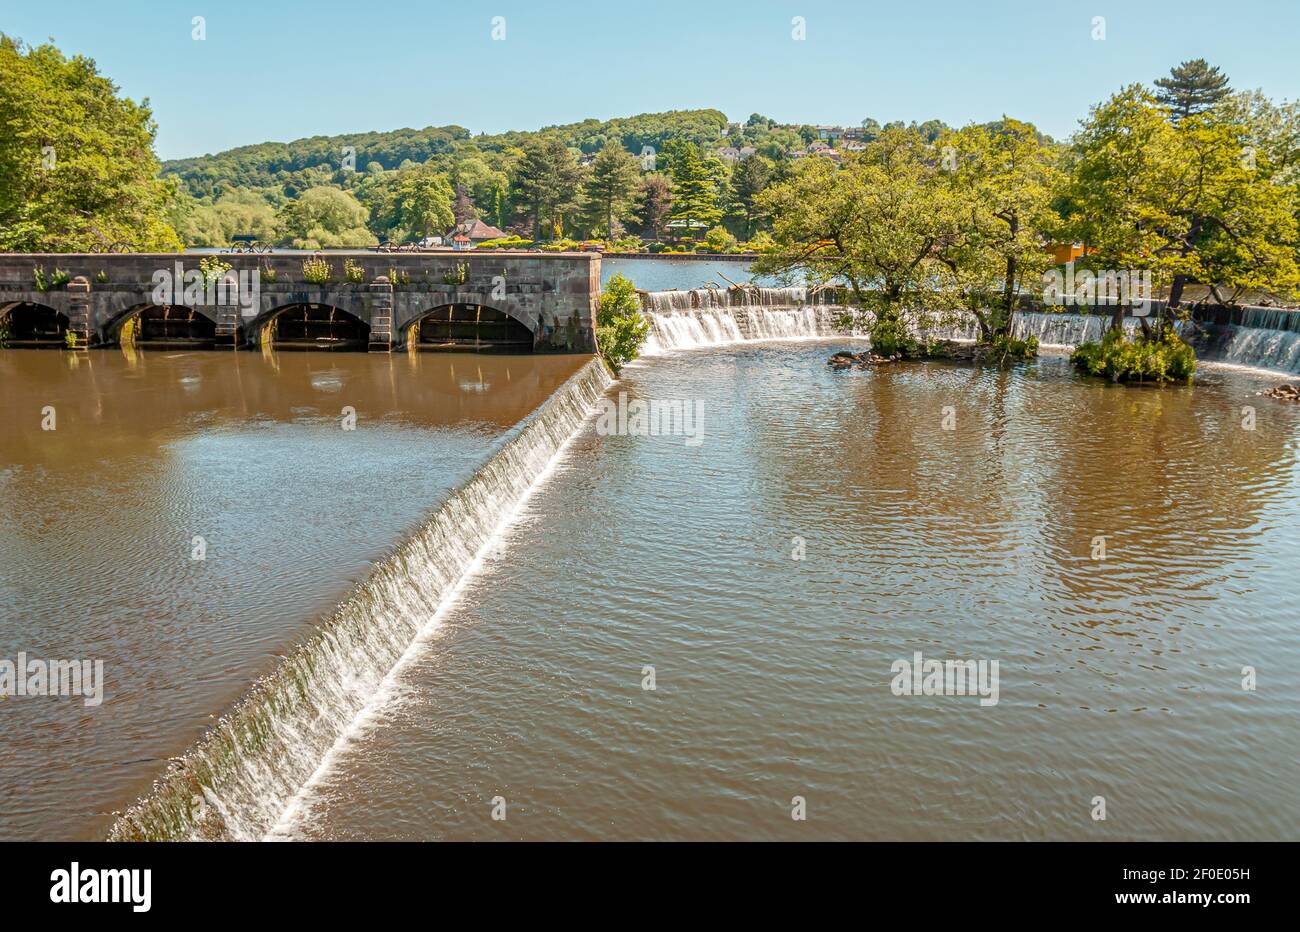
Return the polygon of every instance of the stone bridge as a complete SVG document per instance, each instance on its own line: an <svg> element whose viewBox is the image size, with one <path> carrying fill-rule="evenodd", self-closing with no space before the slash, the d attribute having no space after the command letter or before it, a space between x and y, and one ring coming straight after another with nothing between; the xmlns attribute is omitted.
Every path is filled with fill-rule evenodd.
<svg viewBox="0 0 1300 932"><path fill-rule="evenodd" d="M600 258L598 254L467 251L407 253L351 252L248 254L0 254L0 328L12 346L73 343L82 348L124 342L209 345L226 348L266 345L306 348L347 348L386 352L396 347L590 353L595 351L594 320L599 298ZM207 276L199 266L208 259Z"/></svg>

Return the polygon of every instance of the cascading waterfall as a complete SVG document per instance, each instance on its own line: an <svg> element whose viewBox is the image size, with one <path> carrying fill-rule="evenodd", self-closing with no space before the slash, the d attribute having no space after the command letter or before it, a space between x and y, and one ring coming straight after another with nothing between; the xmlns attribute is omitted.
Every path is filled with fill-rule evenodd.
<svg viewBox="0 0 1300 932"><path fill-rule="evenodd" d="M665 351L722 345L754 340L789 339L811 339L844 335L835 322L845 311L835 292L798 286L779 288L712 288L642 293L643 309L650 321L650 329L642 355L654 355Z"/></svg>
<svg viewBox="0 0 1300 932"><path fill-rule="evenodd" d="M272 672L264 677L183 756L173 761L150 793L117 819L109 834L109 840L254 839L263 838L326 755L376 693L384 679L484 549L492 542L519 502L591 410L611 381L599 359L590 361L515 430L494 456L370 574L336 610Z"/></svg>
<svg viewBox="0 0 1300 932"><path fill-rule="evenodd" d="M1229 337L1214 349L1216 357L1221 362L1253 368L1260 368L1300 375L1300 331L1289 329L1258 329L1242 326L1231 327Z"/></svg>
<svg viewBox="0 0 1300 932"><path fill-rule="evenodd" d="M811 292L804 288L714 288L642 293L642 306L651 324L643 355L758 340L822 338L863 335L840 330L835 323L847 311L834 291ZM1240 323L1211 325L1207 334L1179 323L1175 328L1187 338L1197 340L1199 356L1207 360L1300 375L1300 312L1278 308L1248 307L1240 311ZM1100 340L1109 326L1111 315L1055 312L1016 312L1011 333L1017 340L1036 336L1041 346L1067 350L1085 342ZM929 337L974 341L979 331L973 319L953 326L925 331ZM1142 324L1130 316L1122 322L1126 330L1137 331Z"/></svg>

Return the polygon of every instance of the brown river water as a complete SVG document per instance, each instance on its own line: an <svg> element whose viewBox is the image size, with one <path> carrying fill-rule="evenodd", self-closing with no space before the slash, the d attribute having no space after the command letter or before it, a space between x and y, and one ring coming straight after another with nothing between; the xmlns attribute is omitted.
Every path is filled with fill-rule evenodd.
<svg viewBox="0 0 1300 932"><path fill-rule="evenodd" d="M168 758L181 753L320 616L330 610L391 546L458 483L469 477L507 433L590 357L372 354L145 352L129 358L114 349L77 356L58 351L7 350L0 360L0 657L103 660L103 702L95 707L68 697L12 696L0 703L0 838L98 838L108 830L111 810L124 808L149 788ZM343 430L345 405L356 413L355 430ZM54 430L42 430L46 407L54 409Z"/></svg>
<svg viewBox="0 0 1300 932"><path fill-rule="evenodd" d="M389 702L359 723L281 818L274 836L319 839L1293 839L1300 831L1294 772L1300 749L1297 549L1300 545L1299 409L1254 395L1277 379L1207 367L1197 388L1128 389L1077 378L1060 355L1007 374L930 364L835 374L824 363L835 341L720 347L643 360L616 386L631 399L696 399L704 404L698 444L679 436L606 435L589 420L505 537L505 545L398 671ZM892 664L923 656L1000 662L998 704L970 695L895 695ZM1241 406L1257 407L1256 430L1241 429ZM1245 666L1257 670L1257 689L1242 689ZM1107 537L1105 559L1093 560L1096 536ZM799 796L807 819L791 817Z"/></svg>
<svg viewBox="0 0 1300 932"><path fill-rule="evenodd" d="M494 534L446 602L402 603L441 562L438 551L412 550L355 604L378 644L418 614L418 636L354 718L356 705L321 698L318 708L350 710L298 766L287 790L259 768L208 749L202 762L239 771L208 794L228 837L335 839L1275 839L1300 837L1300 629L1300 407L1256 395L1278 378L1207 365L1194 387L1124 388L1077 377L1059 354L1007 373L929 363L834 373L824 361L845 339L721 345L645 358L544 424L551 439L505 462L528 471L523 503ZM104 704L32 696L0 702L0 837L99 837L149 783L407 532L510 438L512 430L588 358L205 354L122 356L0 352L0 502L0 653L105 659ZM582 412L603 391L606 401L685 401L698 415L691 433L644 435ZM922 657L999 666L980 694L905 694L896 665ZM135 823L149 836L171 816L162 803ZM475 494L459 512L467 529L491 498ZM41 432L43 406L57 408L58 430ZM357 430L340 429L342 406L356 407ZM192 560L192 536L206 537L206 560ZM358 649L332 651L345 675Z"/></svg>

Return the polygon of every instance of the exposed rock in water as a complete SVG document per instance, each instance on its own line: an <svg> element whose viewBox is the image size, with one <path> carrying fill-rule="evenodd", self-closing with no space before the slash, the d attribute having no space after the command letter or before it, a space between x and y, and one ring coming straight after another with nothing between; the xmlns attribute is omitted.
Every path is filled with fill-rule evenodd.
<svg viewBox="0 0 1300 932"><path fill-rule="evenodd" d="M1262 395L1287 401L1300 402L1300 386L1295 383L1286 383L1258 393Z"/></svg>
<svg viewBox="0 0 1300 932"><path fill-rule="evenodd" d="M859 368L868 368L874 364L881 364L899 361L902 357L897 354L889 357L879 356L869 351L854 354L844 350L831 355L827 364L837 371L851 368L855 366Z"/></svg>
<svg viewBox="0 0 1300 932"><path fill-rule="evenodd" d="M929 345L928 351L924 350L913 353L895 353L889 356L878 355L870 350L858 353L843 351L837 352L830 357L827 364L837 371L853 368L868 368L873 365L884 364L913 359L942 359L964 361L974 361L979 359L988 351L988 347L977 344L947 340L942 340Z"/></svg>

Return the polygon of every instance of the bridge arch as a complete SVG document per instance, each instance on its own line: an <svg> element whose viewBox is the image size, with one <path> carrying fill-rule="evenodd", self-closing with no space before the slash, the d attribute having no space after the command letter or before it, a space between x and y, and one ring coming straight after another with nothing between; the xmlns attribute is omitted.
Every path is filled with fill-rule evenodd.
<svg viewBox="0 0 1300 932"><path fill-rule="evenodd" d="M368 322L350 311L331 303L294 302L279 305L258 316L247 330L252 340L275 348L313 350L367 350L370 331Z"/></svg>
<svg viewBox="0 0 1300 932"><path fill-rule="evenodd" d="M205 309L180 305L163 305L144 303L129 308L109 320L103 328L106 341L120 344L127 343L144 348L173 346L210 347L215 344L217 322Z"/></svg>
<svg viewBox="0 0 1300 932"><path fill-rule="evenodd" d="M6 332L5 343L10 346L48 347L64 347L70 322L67 315L48 305L33 302L19 301L0 305L0 328Z"/></svg>
<svg viewBox="0 0 1300 932"><path fill-rule="evenodd" d="M436 306L425 310L408 323L405 329L405 345L409 348L424 350L445 350L487 352L531 352L534 345L534 335L527 325L508 312L487 305L466 303L455 303Z"/></svg>

